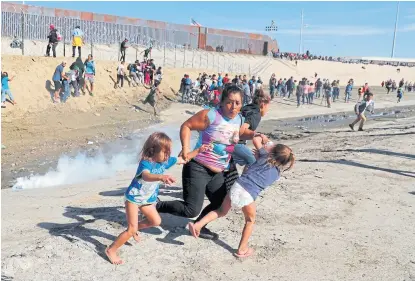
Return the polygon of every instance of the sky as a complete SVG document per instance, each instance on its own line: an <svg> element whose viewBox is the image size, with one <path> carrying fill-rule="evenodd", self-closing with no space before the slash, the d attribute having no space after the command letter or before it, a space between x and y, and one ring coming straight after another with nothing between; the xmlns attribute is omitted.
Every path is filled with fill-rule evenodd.
<svg viewBox="0 0 415 281"><path fill-rule="evenodd" d="M26 4L84 11L162 21L183 24L189 24L192 17L203 26L247 32L267 34L278 41L281 51L298 52L300 40L301 10L304 10L304 20L303 39L304 51L308 49L311 53L333 56L370 56L391 57L397 6L397 2L250 2L125 2L75 2L65 1L59 2L25 1ZM415 58L415 2L400 2L398 25L395 50L395 57L404 58ZM278 31L271 33L265 32L265 26L271 25L272 19L278 27Z"/></svg>

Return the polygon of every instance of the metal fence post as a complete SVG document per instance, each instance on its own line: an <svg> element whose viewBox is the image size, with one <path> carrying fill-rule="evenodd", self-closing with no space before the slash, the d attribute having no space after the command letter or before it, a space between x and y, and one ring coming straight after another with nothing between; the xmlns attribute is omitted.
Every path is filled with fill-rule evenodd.
<svg viewBox="0 0 415 281"><path fill-rule="evenodd" d="M135 49L136 53L136 60L138 60L138 47L137 45Z"/></svg>
<svg viewBox="0 0 415 281"><path fill-rule="evenodd" d="M163 64L164 68L166 65L166 42L164 42L164 51Z"/></svg>
<svg viewBox="0 0 415 281"><path fill-rule="evenodd" d="M63 25L63 27L61 33L63 36L63 55L65 58L66 54L66 35L65 37L66 29L66 20L65 18Z"/></svg>
<svg viewBox="0 0 415 281"><path fill-rule="evenodd" d="M91 56L93 56L93 41L91 37L91 44L90 42L91 46Z"/></svg>
<svg viewBox="0 0 415 281"><path fill-rule="evenodd" d="M22 51L22 55L24 55L24 31L25 33L24 24L24 14L22 10L21 29L22 27L22 45L21 47Z"/></svg>

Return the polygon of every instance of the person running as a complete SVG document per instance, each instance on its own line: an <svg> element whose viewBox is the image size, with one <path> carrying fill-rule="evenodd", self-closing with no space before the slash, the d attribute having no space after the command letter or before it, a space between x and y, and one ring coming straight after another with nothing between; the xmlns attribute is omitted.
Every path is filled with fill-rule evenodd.
<svg viewBox="0 0 415 281"><path fill-rule="evenodd" d="M249 129L255 131L259 125L262 117L268 112L271 99L269 95L265 94L263 90L259 89L255 93L252 104L246 105L241 109L241 113L245 120L241 128L242 129ZM233 159L236 164L247 167L255 162L255 158L250 149L246 145L247 141L241 139L237 145L236 144L232 155Z"/></svg>
<svg viewBox="0 0 415 281"><path fill-rule="evenodd" d="M159 115L159 110L157 102L160 97L161 92L159 89L159 82L155 82L155 84L151 87L150 92L146 98L143 102L143 104L149 103L153 108L154 112L154 115L157 116Z"/></svg>
<svg viewBox="0 0 415 281"><path fill-rule="evenodd" d="M92 54L89 54L87 59L86 59L84 63L85 71L83 87L83 91L85 92L85 90L87 87L87 82L91 83L90 84L90 88L89 92L91 96L93 96L94 86L94 80L96 72L95 65Z"/></svg>
<svg viewBox="0 0 415 281"><path fill-rule="evenodd" d="M390 78L386 83L387 94L389 94L392 88L392 82Z"/></svg>
<svg viewBox="0 0 415 281"><path fill-rule="evenodd" d="M49 28L50 28L50 31L48 37L48 43L46 51L46 56L49 57L50 57L50 51L52 48L53 57L56 57L56 48L58 44L59 40L59 36L60 37L55 26L51 24Z"/></svg>
<svg viewBox="0 0 415 281"><path fill-rule="evenodd" d="M83 44L83 38L84 34L82 30L81 31L80 26L76 26L72 34L72 48L73 52L72 57L75 57L76 49L77 47L78 49L78 56L81 57L81 48Z"/></svg>
<svg viewBox="0 0 415 281"><path fill-rule="evenodd" d="M189 229L192 235L197 239L200 235L201 231L206 224L226 215L233 206L242 209L245 219L245 223L238 248L234 255L239 258L245 258L250 256L254 253L254 249L248 246L248 241L252 234L256 216L256 206L255 202L259 195L271 185L279 179L282 173L292 168L296 159L291 148L285 145L281 144L262 146L261 139L257 137L254 140L255 146L259 148L256 154L257 159L255 163L251 165L245 173L234 183L221 206L215 210L212 210L196 223L189 223Z"/></svg>
<svg viewBox="0 0 415 281"><path fill-rule="evenodd" d="M78 85L79 78L78 80L79 74L79 69L76 65L75 67L71 69L69 78L70 78L69 86L74 88L74 95L75 97L79 97L80 96L79 89L79 83Z"/></svg>
<svg viewBox="0 0 415 281"><path fill-rule="evenodd" d="M365 111L370 109L370 110L373 115L374 107L373 94L370 92L365 95L365 99L363 101L356 103L355 108L355 112L357 116L357 118L353 123L349 124L349 126L354 132L354 127L360 120L360 123L358 131L363 131L363 126L366 120L365 113Z"/></svg>
<svg viewBox="0 0 415 281"><path fill-rule="evenodd" d="M401 100L403 96L404 91L403 88L403 87L399 87L397 91L397 98L398 98L397 102L398 104Z"/></svg>
<svg viewBox="0 0 415 281"><path fill-rule="evenodd" d="M157 210L161 213L169 213L178 216L192 218L200 215L196 221L198 221L208 213L220 207L226 195L226 185L231 186L236 178L227 177L230 175L237 174L236 167L231 164L231 154L236 144L242 139L248 140L253 138L257 133L248 129L242 129L243 119L239 113L242 106L243 93L239 87L232 85L225 88L221 96L220 106L217 108L206 109L199 112L191 117L181 125L180 136L182 144L182 155L185 161L189 160L183 167L182 175L183 189L183 201L161 201L157 203ZM196 149L203 144L208 144L210 147L207 151L199 153L196 157L190 160L188 154L190 150L191 131L199 131L199 139L196 145ZM218 239L218 235L203 227L200 232L200 237L206 239ZM201 211L203 206L205 193L211 203Z"/></svg>
<svg viewBox="0 0 415 281"><path fill-rule="evenodd" d="M175 165L183 165L186 161L180 157L171 157L172 141L164 132L155 132L149 136L142 148L140 161L134 177L124 194L124 199L127 222L127 229L121 233L111 245L105 249L105 253L110 262L117 265L124 263L117 254L117 250L127 242L132 236L135 241L139 242L140 238L137 232L144 229L160 225L161 221L160 216L155 207L161 182L167 185L175 184L176 180L172 175L164 175L165 171ZM198 153L203 151L206 146L202 146L188 154L188 158L192 158ZM145 219L139 221L139 211L145 216Z"/></svg>
<svg viewBox="0 0 415 281"><path fill-rule="evenodd" d="M9 78L8 72L3 72L1 75L1 106L2 108L6 108L6 103L5 105L6 100L6 96L8 96L12 104L15 105L17 104L14 99L14 98L10 89L9 82L11 82L14 78L15 77L11 77Z"/></svg>
<svg viewBox="0 0 415 281"><path fill-rule="evenodd" d="M125 61L121 61L121 62L117 69L117 80L115 86L115 88L119 87L123 87L124 82L125 70Z"/></svg>
<svg viewBox="0 0 415 281"><path fill-rule="evenodd" d="M163 74L162 69L162 67L158 67L158 68L155 73L155 83L157 82L159 84L161 83Z"/></svg>
<svg viewBox="0 0 415 281"><path fill-rule="evenodd" d="M121 42L120 47L121 56L120 61L125 61L126 59L126 50L129 46L128 45L128 39L126 38Z"/></svg>
<svg viewBox="0 0 415 281"><path fill-rule="evenodd" d="M139 79L137 74L139 65L139 63L137 59L135 62L130 64L127 67L128 72L129 70L129 75L132 81L133 86L138 86L139 84Z"/></svg>
<svg viewBox="0 0 415 281"><path fill-rule="evenodd" d="M66 75L64 73L64 69L66 65L66 62L62 62L61 64L57 66L53 75L52 80L54 83L55 92L54 93L54 98L53 100L56 104L60 99L60 93L62 89L63 91L63 87L62 83L63 79L67 79Z"/></svg>

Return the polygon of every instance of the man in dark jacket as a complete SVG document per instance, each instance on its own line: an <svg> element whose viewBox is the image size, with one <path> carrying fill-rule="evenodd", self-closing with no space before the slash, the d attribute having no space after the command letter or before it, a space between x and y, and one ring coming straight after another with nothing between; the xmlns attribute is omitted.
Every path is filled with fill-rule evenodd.
<svg viewBox="0 0 415 281"><path fill-rule="evenodd" d="M58 43L58 36L57 31L54 26L54 25L51 24L50 27L50 32L47 38L48 38L48 43L46 52L46 56L49 57L51 48L52 48L53 56L54 57L56 57L56 47Z"/></svg>

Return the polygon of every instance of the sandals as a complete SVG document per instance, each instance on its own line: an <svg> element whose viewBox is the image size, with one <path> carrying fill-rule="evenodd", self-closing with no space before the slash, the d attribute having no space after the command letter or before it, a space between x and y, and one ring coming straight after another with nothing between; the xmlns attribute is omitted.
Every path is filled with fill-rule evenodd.
<svg viewBox="0 0 415 281"><path fill-rule="evenodd" d="M234 253L234 256L238 258L246 258L252 256L254 253L255 252L253 248L248 248L248 250L244 253L242 254Z"/></svg>

